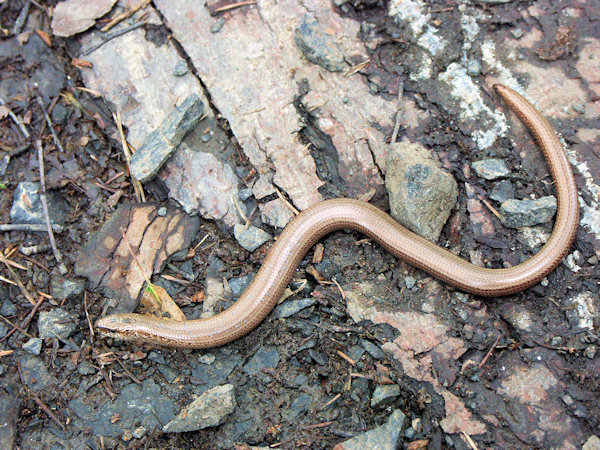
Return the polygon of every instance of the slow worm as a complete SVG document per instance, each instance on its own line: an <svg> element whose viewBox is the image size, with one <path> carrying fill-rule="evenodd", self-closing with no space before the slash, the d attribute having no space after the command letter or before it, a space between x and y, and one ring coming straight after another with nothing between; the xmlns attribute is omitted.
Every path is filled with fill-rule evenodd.
<svg viewBox="0 0 600 450"><path fill-rule="evenodd" d="M543 151L555 184L558 208L553 231L547 243L530 260L509 268L492 269L475 266L402 227L388 214L367 203L352 199L336 199L324 201L309 208L294 218L283 231L248 288L230 308L210 318L183 322L137 314L117 314L98 319L96 327L100 334L167 347L190 348L207 348L223 345L243 336L259 325L272 310L293 276L303 257L320 238L336 230L351 229L367 235L397 257L464 291L486 297L503 296L519 292L537 283L557 266L569 250L577 231L579 213L577 187L566 155L552 127L531 104L516 92L502 85L494 85L495 90L531 131Z"/></svg>

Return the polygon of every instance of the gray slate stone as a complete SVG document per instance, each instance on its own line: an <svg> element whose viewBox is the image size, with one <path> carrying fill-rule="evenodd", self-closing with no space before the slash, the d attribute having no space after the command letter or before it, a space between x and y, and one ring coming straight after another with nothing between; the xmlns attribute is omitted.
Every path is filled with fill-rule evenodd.
<svg viewBox="0 0 600 450"><path fill-rule="evenodd" d="M206 428L217 426L225 422L226 418L234 411L236 404L233 385L227 384L221 386L215 387L205 392L198 398L186 407L172 420L164 426L163 431L167 433L174 432L182 432L195 431Z"/></svg>
<svg viewBox="0 0 600 450"><path fill-rule="evenodd" d="M255 275L255 273L251 273L238 277L232 278L228 280L228 283L233 295L238 296L248 287Z"/></svg>
<svg viewBox="0 0 600 450"><path fill-rule="evenodd" d="M57 379L49 373L46 364L39 358L29 354L24 354L20 357L19 361L21 368L21 372L23 375L23 380L27 387L34 392L39 392L44 391L48 398L54 398L56 393L50 388L58 383Z"/></svg>
<svg viewBox="0 0 600 450"><path fill-rule="evenodd" d="M375 359L380 360L385 358L385 355L381 348L379 347L375 344L370 341L362 339L360 340L361 344L366 351Z"/></svg>
<svg viewBox="0 0 600 450"><path fill-rule="evenodd" d="M599 437L595 435L591 435L587 440L582 447L582 450L600 450L600 439Z"/></svg>
<svg viewBox="0 0 600 450"><path fill-rule="evenodd" d="M65 299L68 300L76 299L81 296L82 296L85 288L85 280L81 278L68 278L58 275L54 275L51 279L50 287L51 295L60 302Z"/></svg>
<svg viewBox="0 0 600 450"><path fill-rule="evenodd" d="M496 183L490 195L490 198L500 203L502 203L509 199L514 198L514 189L511 180L503 180L497 183Z"/></svg>
<svg viewBox="0 0 600 450"><path fill-rule="evenodd" d="M500 210L502 223L507 227L512 228L518 228L535 225L548 222L552 219L556 212L557 206L557 199L553 196L546 196L535 200L527 199L521 200L509 199L502 204Z"/></svg>
<svg viewBox="0 0 600 450"><path fill-rule="evenodd" d="M313 16L305 15L295 34L295 42L298 48L307 60L324 68L332 72L341 72L346 66L341 51L330 35L326 34L321 26Z"/></svg>
<svg viewBox="0 0 600 450"><path fill-rule="evenodd" d="M234 235L239 244L245 249L252 252L270 239L271 235L261 229L251 225L246 229L245 225L239 224L234 225Z"/></svg>
<svg viewBox="0 0 600 450"><path fill-rule="evenodd" d="M247 374L252 376L261 373L262 369L267 368L275 368L278 364L280 358L276 348L271 346L266 346L260 348L252 358L244 365L243 369Z"/></svg>
<svg viewBox="0 0 600 450"><path fill-rule="evenodd" d="M16 435L16 422L19 415L20 405L20 400L16 396L7 394L2 390L0 390L0 448L5 449L11 449L13 448Z"/></svg>
<svg viewBox="0 0 600 450"><path fill-rule="evenodd" d="M510 171L506 165L505 161L501 159L493 158L489 158L478 161L472 163L472 167L475 172L478 176L486 179L487 180L493 180L499 178L504 177L510 174Z"/></svg>
<svg viewBox="0 0 600 450"><path fill-rule="evenodd" d="M382 407L387 405L390 401L394 399L400 395L400 387L395 384L390 385L377 385L371 398L371 407Z"/></svg>
<svg viewBox="0 0 600 450"><path fill-rule="evenodd" d="M23 344L22 348L27 351L34 355L39 355L41 351L42 345L42 339L38 338L30 338L27 342Z"/></svg>
<svg viewBox="0 0 600 450"><path fill-rule="evenodd" d="M225 354L218 352L215 359L212 364L207 364L207 360L202 355L198 355L198 362L193 361L191 369L192 377L190 381L204 391L224 383L233 370L241 363L241 358L235 354Z"/></svg>
<svg viewBox="0 0 600 450"><path fill-rule="evenodd" d="M181 142L197 125L204 111L204 104L196 94L192 94L166 118L160 126L146 137L143 146L131 157L131 174L141 182L149 181L155 175Z"/></svg>
<svg viewBox="0 0 600 450"><path fill-rule="evenodd" d="M40 188L40 183L36 182L20 182L14 192L12 205L10 214L12 223L17 224L46 224L41 199L39 194ZM46 195L50 220L52 224L63 225L67 214L68 206L62 197L57 193L53 191L47 191Z"/></svg>
<svg viewBox="0 0 600 450"><path fill-rule="evenodd" d="M41 339L58 337L64 340L71 336L74 333L78 326L78 315L73 312L60 308L55 308L50 311L40 312L38 320L38 326L39 336Z"/></svg>
<svg viewBox="0 0 600 450"><path fill-rule="evenodd" d="M388 418L387 423L357 436L338 445L335 449L356 450L374 449L383 450L395 450L397 445L404 422L406 418L404 414L401 410L395 410Z"/></svg>
<svg viewBox="0 0 600 450"><path fill-rule="evenodd" d="M419 144L397 143L390 150L387 163L386 184L390 199L391 215L403 225L421 236L434 242L438 240L440 233L456 202L458 191L457 185L452 176L440 169L437 163L432 160L430 152Z"/></svg>
<svg viewBox="0 0 600 450"><path fill-rule="evenodd" d="M311 306L317 301L313 298L306 298L304 299L288 300L281 304L277 306L275 313L278 318L286 318L291 316L302 310Z"/></svg>

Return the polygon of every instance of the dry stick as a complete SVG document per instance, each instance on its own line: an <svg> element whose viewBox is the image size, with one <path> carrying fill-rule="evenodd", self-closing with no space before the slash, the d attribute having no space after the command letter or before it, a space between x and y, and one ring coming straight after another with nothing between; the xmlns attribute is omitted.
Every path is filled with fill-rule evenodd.
<svg viewBox="0 0 600 450"><path fill-rule="evenodd" d="M32 310L28 315L21 325L21 328L26 329L27 329L37 310L44 300L44 296L41 296L40 299L35 305L32 309ZM0 342L2 342L7 339L14 333L18 330L14 327L10 332L5 335L1 340L0 338Z"/></svg>
<svg viewBox="0 0 600 450"><path fill-rule="evenodd" d="M253 5L257 4L257 0L249 0L245 1L240 2L227 5L217 8L213 11L217 12L222 12L244 6Z"/></svg>
<svg viewBox="0 0 600 450"><path fill-rule="evenodd" d="M20 332L26 336L30 338L33 338L33 336L25 331L20 327L13 323L8 319L5 317L1 315L0 314L0 318L4 320L6 322L16 330Z"/></svg>
<svg viewBox="0 0 600 450"><path fill-rule="evenodd" d="M21 292L29 302L33 305L37 304L36 303L32 296L27 290L20 280L18 276L10 266L2 252L0 252L0 259L6 266L13 280L17 285L21 291Z"/></svg>
<svg viewBox="0 0 600 450"><path fill-rule="evenodd" d="M401 81L399 81L398 90L398 103L396 115L394 128L391 139L390 145L393 145L396 141L398 135L400 124L400 118L403 111L402 101L403 93L403 85Z"/></svg>
<svg viewBox="0 0 600 450"><path fill-rule="evenodd" d="M91 322L88 310L87 304L88 294L87 296L87 291L88 290L84 291L84 309L90 332L92 344L94 341L95 333Z"/></svg>
<svg viewBox="0 0 600 450"><path fill-rule="evenodd" d="M61 153L65 153L64 149L53 127L53 124L44 106L43 101L40 95L36 92L36 99L45 117L48 126L50 130L53 137L55 143ZM37 84L36 87L37 89Z"/></svg>
<svg viewBox="0 0 600 450"><path fill-rule="evenodd" d="M11 118L19 127L24 136L28 139L30 139L30 135L25 126L22 122L20 118L9 109L8 113ZM5 105L5 101L0 97L0 105Z"/></svg>
<svg viewBox="0 0 600 450"><path fill-rule="evenodd" d="M149 278L144 271L142 266L133 250L128 241L124 231L122 231L123 240L127 247L132 257L136 263L140 271L148 286L148 288L154 296L159 303L162 304L162 301L154 289L154 285L151 282Z"/></svg>
<svg viewBox="0 0 600 450"><path fill-rule="evenodd" d="M13 26L12 30L12 34L14 35L18 35L23 27L26 21L29 11L31 2L29 1L28 0L21 10Z"/></svg>
<svg viewBox="0 0 600 450"><path fill-rule="evenodd" d="M135 24L117 31L105 36L102 41L82 52L82 55L86 56L93 52L99 48L112 39L120 36L147 24L143 21L142 21Z"/></svg>
<svg viewBox="0 0 600 450"><path fill-rule="evenodd" d="M479 365L479 368L482 368L485 364L498 344L502 335L501 332L497 337L495 341Z"/></svg>
<svg viewBox="0 0 600 450"><path fill-rule="evenodd" d="M42 232L46 231L46 226L42 224L0 224L0 232L7 231L21 231L38 232ZM52 224L52 228L54 232L61 233L64 231L64 227L60 225L56 224Z"/></svg>
<svg viewBox="0 0 600 450"><path fill-rule="evenodd" d="M145 197L141 182L134 178L131 174L130 165L131 155L129 149L129 147L124 134L122 125L121 116L118 110L117 113L113 113L113 118L117 126L119 133L128 171L131 178L135 193L137 202L145 202Z"/></svg>
<svg viewBox="0 0 600 450"><path fill-rule="evenodd" d="M62 275L65 275L68 271L63 261L62 256L56 244L50 221L46 196L46 191L44 169L43 151L41 143L39 139L34 142L38 152L38 156L40 175L41 188L40 197L42 203L46 224L47 230L54 255L58 264L59 270Z"/></svg>
<svg viewBox="0 0 600 450"><path fill-rule="evenodd" d="M128 18L140 9L145 8L149 4L151 0L142 1L132 8L116 16L101 29L102 32L106 32L114 26L123 20Z"/></svg>

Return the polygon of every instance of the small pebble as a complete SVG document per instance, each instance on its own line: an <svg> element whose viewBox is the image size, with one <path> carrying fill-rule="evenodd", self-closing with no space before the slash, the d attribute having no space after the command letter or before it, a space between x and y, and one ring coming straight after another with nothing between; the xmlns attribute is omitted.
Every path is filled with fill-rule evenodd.
<svg viewBox="0 0 600 450"><path fill-rule="evenodd" d="M144 426L140 426L134 430L132 434L133 438L138 439L140 439L146 435L147 431L147 430Z"/></svg>
<svg viewBox="0 0 600 450"><path fill-rule="evenodd" d="M550 345L554 346L558 346L562 345L562 337L558 336L554 336L550 341Z"/></svg>
<svg viewBox="0 0 600 450"><path fill-rule="evenodd" d="M213 33L217 33L218 32L222 29L225 24L225 20L223 17L219 17L219 18L211 28L211 32Z"/></svg>
<svg viewBox="0 0 600 450"><path fill-rule="evenodd" d="M572 105L572 109L576 112L583 115L584 113L585 115L585 106L582 104L577 103Z"/></svg>
<svg viewBox="0 0 600 450"><path fill-rule="evenodd" d="M544 287L547 287L549 285L549 281L548 281L547 277L545 277L541 280L540 284Z"/></svg>
<svg viewBox="0 0 600 450"><path fill-rule="evenodd" d="M524 33L523 32L520 28L516 28L516 29L511 30L511 33L515 39L518 39L522 37Z"/></svg>
<svg viewBox="0 0 600 450"><path fill-rule="evenodd" d="M408 289L412 289L415 286L416 282L415 278L411 276L407 276L404 280L405 284Z"/></svg>
<svg viewBox="0 0 600 450"><path fill-rule="evenodd" d="M166 216L167 212L167 208L165 207L161 207L157 212L158 216L162 217Z"/></svg>
<svg viewBox="0 0 600 450"><path fill-rule="evenodd" d="M479 76L481 73L481 64L479 60L474 58L472 58L468 60L467 67L467 73L471 76Z"/></svg>
<svg viewBox="0 0 600 450"><path fill-rule="evenodd" d="M585 349L584 354L585 356L590 359L594 359L595 356L597 351L597 347L594 345L590 345Z"/></svg>
<svg viewBox="0 0 600 450"><path fill-rule="evenodd" d="M184 60L180 60L175 66L173 70L173 75L179 77L183 76L188 72L188 68L187 64Z"/></svg>
<svg viewBox="0 0 600 450"><path fill-rule="evenodd" d="M34 355L39 355L41 351L42 345L42 339L36 338L32 338L27 341L27 342L23 344L22 348L28 351Z"/></svg>
<svg viewBox="0 0 600 450"><path fill-rule="evenodd" d="M206 365L209 365L214 363L216 359L216 357L214 354L210 353L206 353L206 354L201 355L198 359L199 362Z"/></svg>
<svg viewBox="0 0 600 450"><path fill-rule="evenodd" d="M239 196L240 200L245 201L253 195L253 192L251 188L244 188L246 189L241 189L239 192Z"/></svg>

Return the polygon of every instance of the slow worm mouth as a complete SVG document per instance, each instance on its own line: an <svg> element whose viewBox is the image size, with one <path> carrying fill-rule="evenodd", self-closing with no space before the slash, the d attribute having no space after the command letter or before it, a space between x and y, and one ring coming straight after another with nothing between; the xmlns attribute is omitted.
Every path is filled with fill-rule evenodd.
<svg viewBox="0 0 600 450"><path fill-rule="evenodd" d="M477 266L463 259L404 228L389 215L371 204L353 199L331 199L313 205L294 218L285 228L257 274L235 304L228 309L209 318L181 322L134 314L123 314L108 316L96 322L97 329L103 334L127 340L141 341L158 346L185 348L209 348L226 344L247 334L266 318L275 306L294 275L301 259L320 238L334 231L345 229L355 230L369 236L398 258L465 292L487 297L510 295L531 287L555 269L571 247L579 222L578 191L570 164L552 126L524 97L507 87L495 84L494 89L530 130L543 151L555 184L558 209L552 235L538 253L525 262L508 268L494 269Z"/></svg>

